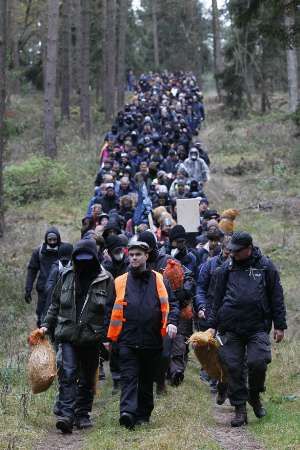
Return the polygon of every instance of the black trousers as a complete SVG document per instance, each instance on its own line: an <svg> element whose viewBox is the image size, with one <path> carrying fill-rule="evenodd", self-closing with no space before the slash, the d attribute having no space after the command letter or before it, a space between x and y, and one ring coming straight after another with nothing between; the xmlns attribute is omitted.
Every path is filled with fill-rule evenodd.
<svg viewBox="0 0 300 450"><path fill-rule="evenodd" d="M189 348L186 342L188 338L185 336L178 333L172 341L171 358L169 368L169 373L171 380L177 372L184 373L187 365L188 359Z"/></svg>
<svg viewBox="0 0 300 450"><path fill-rule="evenodd" d="M243 404L248 400L249 394L258 394L265 391L265 381L267 366L271 361L271 346L269 336L266 332L258 332L254 333L249 336L241 336L231 332L228 332L221 336L223 346L219 348L219 352L220 358L226 369L228 380L228 396L232 405L236 406ZM248 375L248 387L247 384L247 373ZM245 371L245 362L247 369Z"/></svg>
<svg viewBox="0 0 300 450"><path fill-rule="evenodd" d="M171 355L172 345L172 341L169 337L168 335L167 335L163 337L163 347L162 351L160 355L159 361L156 368L155 375L155 381L158 385L162 385L165 383L167 372L169 368Z"/></svg>
<svg viewBox="0 0 300 450"><path fill-rule="evenodd" d="M37 326L40 327L43 320L47 312L47 310L45 310L46 306L46 297L44 293L44 291L37 291L37 295L38 297L36 309L37 321Z"/></svg>
<svg viewBox="0 0 300 450"><path fill-rule="evenodd" d="M109 362L111 375L113 380L118 381L120 380L120 367L119 348L119 344L113 341L112 345Z"/></svg>
<svg viewBox="0 0 300 450"><path fill-rule="evenodd" d="M59 344L60 359L59 374L59 393L57 403L61 416L66 417L72 420L76 417L87 417L91 411L93 402L95 378L99 360L99 346L95 347L78 347L68 343Z"/></svg>
<svg viewBox="0 0 300 450"><path fill-rule="evenodd" d="M153 395L153 385L155 373L160 360L161 350L157 349L137 349L124 346L120 346L119 356L120 362L121 386L120 413L127 412L132 414L136 418L149 419L154 406Z"/></svg>

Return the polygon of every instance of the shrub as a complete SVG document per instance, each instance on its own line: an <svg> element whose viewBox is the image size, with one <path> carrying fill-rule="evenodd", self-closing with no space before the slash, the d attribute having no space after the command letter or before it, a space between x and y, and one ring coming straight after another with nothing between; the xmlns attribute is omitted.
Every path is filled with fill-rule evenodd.
<svg viewBox="0 0 300 450"><path fill-rule="evenodd" d="M52 160L48 158L34 156L20 164L14 164L7 167L4 172L4 187L5 197L8 202L13 202L19 205L29 203L34 200L44 199L55 196L59 196L65 193L70 183L70 178L65 165L60 162Z"/></svg>

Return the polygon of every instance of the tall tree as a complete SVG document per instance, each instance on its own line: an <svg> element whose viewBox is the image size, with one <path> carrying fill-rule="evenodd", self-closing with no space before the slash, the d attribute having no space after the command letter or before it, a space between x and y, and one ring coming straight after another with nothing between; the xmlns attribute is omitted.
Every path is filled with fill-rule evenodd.
<svg viewBox="0 0 300 450"><path fill-rule="evenodd" d="M220 100L221 96L221 82L220 77L224 70L224 62L221 45L221 41L220 22L218 5L217 0L212 0L212 17L213 35L214 57L214 74L217 93Z"/></svg>
<svg viewBox="0 0 300 450"><path fill-rule="evenodd" d="M71 0L63 0L62 11L62 51L61 55L62 59L61 66L62 69L61 74L61 86L62 90L61 97L61 116L70 119L70 55L71 33L70 19L71 11Z"/></svg>
<svg viewBox="0 0 300 450"><path fill-rule="evenodd" d="M4 213L3 170L3 162L5 142L5 116L6 94L6 61L7 39L7 0L0 0L0 237L2 237L4 232Z"/></svg>
<svg viewBox="0 0 300 450"><path fill-rule="evenodd" d="M297 50L294 39L292 43L290 39L289 40L286 51L287 61L288 95L289 93L289 108L290 112L295 112L299 105L299 90L298 67L298 59ZM293 34L293 30L295 29L296 21L296 7L295 3L288 0L284 0L285 5L284 20L287 34L289 35Z"/></svg>
<svg viewBox="0 0 300 450"><path fill-rule="evenodd" d="M117 89L117 107L120 108L124 105L125 84L125 75L126 71L125 66L126 39L126 33L128 17L128 0L118 0L118 30L117 67L117 77L116 81Z"/></svg>
<svg viewBox="0 0 300 450"><path fill-rule="evenodd" d="M160 65L159 50L158 31L157 14L158 13L157 9L158 7L157 0L152 0L152 21L153 39L154 59L154 67L157 71Z"/></svg>
<svg viewBox="0 0 300 450"><path fill-rule="evenodd" d="M104 48L105 67L104 88L104 102L106 119L111 120L115 114L116 98L115 82L116 80L116 56L117 52L116 27L116 0L103 0L106 1L105 9L106 13L105 15L106 21L105 25Z"/></svg>
<svg viewBox="0 0 300 450"><path fill-rule="evenodd" d="M48 0L48 22L47 45L47 51L45 75L44 111L44 120L45 124L44 137L44 145L45 153L48 157L53 158L57 155L56 135L55 122L55 103L56 83L57 61L58 39L59 15L59 8L60 0Z"/></svg>
<svg viewBox="0 0 300 450"><path fill-rule="evenodd" d="M90 106L90 96L89 92L90 84L90 0L81 0L81 39L80 43L81 51L81 55L80 96L80 111L81 125L82 137L86 139L90 138L91 129Z"/></svg>
<svg viewBox="0 0 300 450"><path fill-rule="evenodd" d="M10 0L8 7L9 7L8 13L9 15L9 36L10 66L13 71L11 85L10 88L14 94L19 94L20 88L19 68L20 70L19 48L18 29L17 22L17 15L16 0Z"/></svg>

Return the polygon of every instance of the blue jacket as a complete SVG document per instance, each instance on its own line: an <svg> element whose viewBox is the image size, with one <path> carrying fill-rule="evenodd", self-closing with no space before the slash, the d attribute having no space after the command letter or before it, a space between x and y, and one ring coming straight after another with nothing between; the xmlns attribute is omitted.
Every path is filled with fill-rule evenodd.
<svg viewBox="0 0 300 450"><path fill-rule="evenodd" d="M203 309L207 309L209 302L208 297L208 293L212 276L216 269L223 263L223 259L221 255L213 257L205 262L200 268L198 276L196 288L195 307L196 311Z"/></svg>

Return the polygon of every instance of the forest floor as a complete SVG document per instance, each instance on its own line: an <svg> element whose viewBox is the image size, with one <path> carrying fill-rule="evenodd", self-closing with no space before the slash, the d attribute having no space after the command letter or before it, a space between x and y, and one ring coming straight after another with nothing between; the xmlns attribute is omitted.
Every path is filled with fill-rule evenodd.
<svg viewBox="0 0 300 450"><path fill-rule="evenodd" d="M221 107L212 100L207 101L208 119L200 135L207 146L211 157L213 172L207 190L212 206L222 210L229 207L236 207L242 210L236 226L251 232L265 253L272 258L280 269L288 309L289 329L285 342L273 347L273 361L268 371L267 391L263 398L269 414L259 422L250 410L249 425L238 430L232 430L229 425L231 407L227 404L221 407L216 407L207 387L199 382L199 367L192 353L183 385L177 388L168 387L168 395L157 399L151 424L132 432L120 428L118 424L118 398L111 395L111 381L107 370L107 381L100 385L94 408L94 430L84 433L75 431L71 436L62 436L56 432L52 408L56 387L55 383L45 394L33 396L30 392L26 378L26 361L29 355L25 337L34 326L34 303L29 306L23 303L23 289L26 264L34 247L40 243L46 227L55 223L62 232L62 239L73 242L78 238L81 218L92 190L94 176L97 168L96 153L96 142L102 130L95 134L91 147L83 145L77 137L75 119L59 128L59 160L68 165L74 188L57 199L40 200L21 206L10 204L6 213L7 231L1 243L0 258L4 263L0 270L0 319L1 323L0 378L0 450L46 450L50 449L87 450L149 449L170 450L240 449L293 450L300 449L299 432L300 425L299 406L300 397L299 344L299 264L296 259L300 249L300 177L294 166L298 160L293 159L299 143L293 136L295 131L291 122L286 119L286 112L281 99L276 100L274 111L265 116L254 114L240 121L225 120ZM38 125L22 127L22 132L10 140L7 158L10 164L16 164L28 158L28 153L38 153L41 144L40 127L40 96L16 99L12 106L17 110L17 120L27 120ZM228 175L225 168L237 165L242 157L247 161L241 163L245 170L242 175Z"/></svg>

